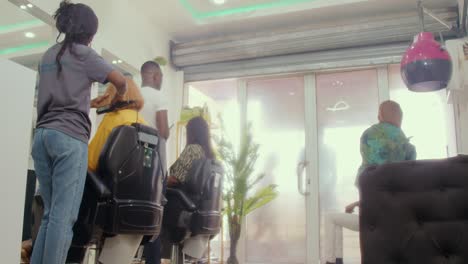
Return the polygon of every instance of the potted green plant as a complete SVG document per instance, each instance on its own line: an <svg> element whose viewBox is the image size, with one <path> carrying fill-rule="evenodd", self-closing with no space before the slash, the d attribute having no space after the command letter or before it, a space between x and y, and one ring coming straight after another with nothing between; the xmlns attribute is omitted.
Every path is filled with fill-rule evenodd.
<svg viewBox="0 0 468 264"><path fill-rule="evenodd" d="M224 212L228 219L230 242L230 253L227 264L238 264L237 250L242 228L242 224L245 217L250 213L274 200L278 195L276 188L277 186L273 184L263 187L258 187L258 185L265 176L265 174L254 175L255 165L259 156L259 145L254 143L251 131L251 127L249 124L241 133L240 145L237 150L232 143L227 140L224 136L217 138L217 149L219 157L224 166L225 172L223 200L225 205ZM220 126L224 131L224 125Z"/></svg>
<svg viewBox="0 0 468 264"><path fill-rule="evenodd" d="M155 62L159 64L161 66L166 66L168 62L166 58L161 56L159 56L155 58L154 61Z"/></svg>

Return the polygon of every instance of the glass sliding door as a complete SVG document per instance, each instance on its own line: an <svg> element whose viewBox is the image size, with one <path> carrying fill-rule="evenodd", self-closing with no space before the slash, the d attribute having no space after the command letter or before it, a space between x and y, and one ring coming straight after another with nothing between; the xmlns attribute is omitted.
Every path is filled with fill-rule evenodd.
<svg viewBox="0 0 468 264"><path fill-rule="evenodd" d="M238 83L236 79L226 80L199 82L188 84L188 106L193 107L202 107L206 104L210 110L211 118L211 132L213 136L217 136L221 133L220 126L220 121L224 122L227 134L226 137L236 145L239 140L240 123L240 116L238 96ZM221 259L226 263L229 253L229 236L227 219L224 219L221 233L211 241L210 249L211 263L221 263ZM179 146L184 147L184 136L181 137L182 144Z"/></svg>
<svg viewBox="0 0 468 264"><path fill-rule="evenodd" d="M307 255L306 248L307 239L305 197L299 193L296 172L297 164L302 159L305 145L304 110L304 77L300 77L274 78L247 81L247 120L252 126L254 141L260 144L260 153L255 173L259 174L264 173L265 177L259 185L277 184L279 193L278 198L266 206L255 211L246 218L245 241L245 263L260 263L305 264Z"/></svg>
<svg viewBox="0 0 468 264"><path fill-rule="evenodd" d="M361 162L360 149L360 138L363 132L371 125L377 122L377 115L379 101L378 90L377 69L321 74L316 74L317 126L318 141L319 193L321 224L321 246L324 241L324 215L328 213L343 212L346 205L358 200L358 191L355 185L356 175ZM343 238L344 258L347 264L355 264L360 263L359 234L355 232L344 230ZM320 250L323 256L323 245Z"/></svg>

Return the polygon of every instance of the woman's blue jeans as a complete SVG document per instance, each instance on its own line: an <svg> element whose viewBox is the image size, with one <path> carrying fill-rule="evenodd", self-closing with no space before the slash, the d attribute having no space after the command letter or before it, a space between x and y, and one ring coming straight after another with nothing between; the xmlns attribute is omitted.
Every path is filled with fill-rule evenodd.
<svg viewBox="0 0 468 264"><path fill-rule="evenodd" d="M87 166L88 147L86 143L53 129L39 128L35 133L32 152L35 170L39 184L39 192L44 202L44 215L41 224L34 246L31 262L33 264L64 264L66 260L73 236L73 227L78 215L86 178Z"/></svg>

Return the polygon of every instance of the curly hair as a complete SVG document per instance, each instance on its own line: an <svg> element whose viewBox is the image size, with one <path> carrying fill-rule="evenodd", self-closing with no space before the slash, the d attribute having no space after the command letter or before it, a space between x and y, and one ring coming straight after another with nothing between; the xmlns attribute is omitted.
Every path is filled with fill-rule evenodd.
<svg viewBox="0 0 468 264"><path fill-rule="evenodd" d="M144 100L141 94L140 89L133 79L130 77L126 76L125 78L127 82L127 91L123 97L124 102L125 101L134 101L134 103L130 105L127 109L133 109L139 111L143 108L144 104ZM111 100L116 96L117 90L114 85L110 84L107 88L105 92L108 96L106 100L102 101L98 107L100 107L111 104Z"/></svg>

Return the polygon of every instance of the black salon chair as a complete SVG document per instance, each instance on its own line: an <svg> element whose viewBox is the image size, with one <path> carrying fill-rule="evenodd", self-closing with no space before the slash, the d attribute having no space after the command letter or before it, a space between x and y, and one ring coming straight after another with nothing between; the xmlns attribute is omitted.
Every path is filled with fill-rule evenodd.
<svg viewBox="0 0 468 264"><path fill-rule="evenodd" d="M468 156L460 156L444 160L420 161L405 162L372 167L366 170L360 177L360 231L362 264L392 264L396 263L407 264L443 264L468 264Z"/></svg>
<svg viewBox="0 0 468 264"><path fill-rule="evenodd" d="M121 234L133 234L153 236L158 236L161 230L163 213L163 180L164 176L159 149L159 137L157 131L149 127L139 124L134 124L130 126L121 126L114 129L111 133L101 153L96 173L88 172L83 198L78 219L74 227L74 238L68 255L67 262L78 263L82 262L88 247L93 244L100 247L105 238ZM39 212L35 211L36 217Z"/></svg>
<svg viewBox="0 0 468 264"><path fill-rule="evenodd" d="M189 181L175 188L168 188L166 192L167 203L164 212L162 237L162 241L165 246L172 245L171 263L180 264L185 262L183 251L184 242L191 237L201 236L208 237L210 240L220 232L222 217L222 194L223 170L221 166L217 161L208 159L202 159L194 162L188 173L190 176Z"/></svg>

